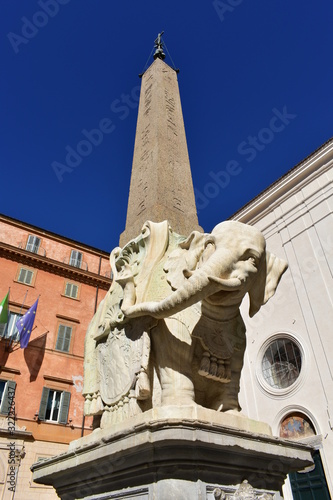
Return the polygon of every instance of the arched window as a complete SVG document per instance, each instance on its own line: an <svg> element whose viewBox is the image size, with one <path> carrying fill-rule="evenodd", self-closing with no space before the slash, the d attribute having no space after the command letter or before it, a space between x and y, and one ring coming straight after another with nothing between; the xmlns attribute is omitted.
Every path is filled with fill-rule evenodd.
<svg viewBox="0 0 333 500"><path fill-rule="evenodd" d="M316 435L314 427L310 419L303 414L299 412L294 412L287 415L282 421L280 425L280 437L290 439L297 440L307 438Z"/></svg>

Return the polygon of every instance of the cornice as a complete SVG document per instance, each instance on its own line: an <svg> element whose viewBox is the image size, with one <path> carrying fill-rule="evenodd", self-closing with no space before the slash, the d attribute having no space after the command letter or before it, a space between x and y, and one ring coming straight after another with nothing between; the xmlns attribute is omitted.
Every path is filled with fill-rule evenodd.
<svg viewBox="0 0 333 500"><path fill-rule="evenodd" d="M0 256L32 267L44 270L53 274L57 274L63 276L72 280L87 284L91 286L99 286L101 289L108 290L111 284L112 280L106 277L87 271L69 265L28 251L2 242L0 242Z"/></svg>
<svg viewBox="0 0 333 500"><path fill-rule="evenodd" d="M3 214L0 214L0 220L6 224L10 224L25 231L32 231L36 236L45 237L52 239L55 241L75 247L75 249L81 249L95 255L100 256L107 258L109 257L109 252L107 252L64 236L60 235L31 224L18 220Z"/></svg>
<svg viewBox="0 0 333 500"><path fill-rule="evenodd" d="M303 186L307 184L326 170L332 168L333 158L333 139L331 139L272 184L266 189L235 213L228 219L233 220L237 220L243 222L249 222L253 223L264 216L268 211L272 211L275 206L280 204L282 201L291 196Z"/></svg>

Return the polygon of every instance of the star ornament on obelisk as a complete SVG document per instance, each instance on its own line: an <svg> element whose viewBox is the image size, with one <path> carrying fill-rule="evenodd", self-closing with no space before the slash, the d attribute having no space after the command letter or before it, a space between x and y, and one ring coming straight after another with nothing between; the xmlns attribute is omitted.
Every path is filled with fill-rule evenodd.
<svg viewBox="0 0 333 500"><path fill-rule="evenodd" d="M120 247L124 245L139 234L143 225L146 221L161 222L167 219L174 232L183 235L187 235L194 230L202 231L198 223L192 179L183 118L177 76L177 71L164 62L165 57L161 31L155 41L154 63L143 73L140 96L128 205L126 225L125 231L120 235Z"/></svg>

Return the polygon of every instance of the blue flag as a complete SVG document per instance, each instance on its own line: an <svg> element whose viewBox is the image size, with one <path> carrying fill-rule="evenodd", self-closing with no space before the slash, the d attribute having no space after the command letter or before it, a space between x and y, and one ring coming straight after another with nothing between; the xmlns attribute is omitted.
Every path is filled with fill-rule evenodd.
<svg viewBox="0 0 333 500"><path fill-rule="evenodd" d="M29 310L17 321L16 326L19 332L20 336L20 346L22 349L26 348L29 342L31 333L33 326L35 318L38 303L38 299Z"/></svg>

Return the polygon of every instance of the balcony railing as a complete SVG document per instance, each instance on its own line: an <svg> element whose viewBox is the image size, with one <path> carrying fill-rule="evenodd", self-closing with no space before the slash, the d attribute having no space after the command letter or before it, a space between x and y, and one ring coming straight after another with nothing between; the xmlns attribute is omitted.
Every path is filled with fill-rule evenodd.
<svg viewBox="0 0 333 500"><path fill-rule="evenodd" d="M67 264L73 267L87 271L88 271L88 265L86 262L76 259L65 257L67 258L63 259L63 263Z"/></svg>
<svg viewBox="0 0 333 500"><path fill-rule="evenodd" d="M22 242L17 246L21 249L23 249L35 254L40 255L44 257L46 256L46 250L42 247L36 245L30 244L26 244Z"/></svg>

